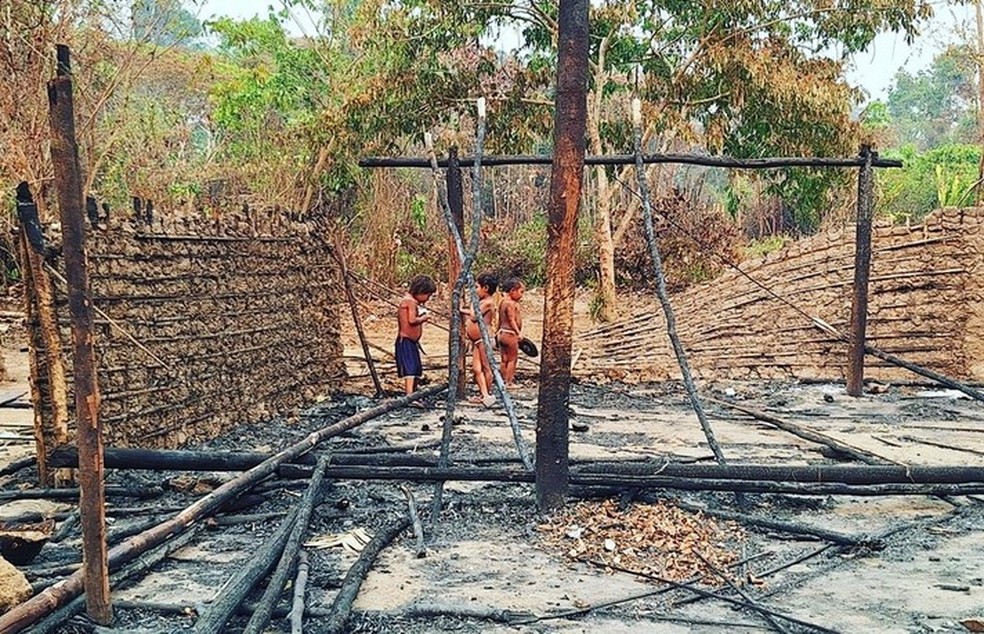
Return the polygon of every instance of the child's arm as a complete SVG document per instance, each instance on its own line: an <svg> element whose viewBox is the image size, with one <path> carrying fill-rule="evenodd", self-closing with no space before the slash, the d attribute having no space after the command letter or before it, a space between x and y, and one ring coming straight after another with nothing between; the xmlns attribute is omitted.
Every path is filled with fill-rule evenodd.
<svg viewBox="0 0 984 634"><path fill-rule="evenodd" d="M419 325L429 321L431 317L429 313L420 314L416 301L408 303L408 308L411 312L410 317L410 323L414 325Z"/></svg>
<svg viewBox="0 0 984 634"><path fill-rule="evenodd" d="M518 307L515 302L510 302L506 307L505 313L506 319L506 324L502 324L501 327L511 330L517 334L517 336L521 336L521 331L518 322L517 315Z"/></svg>
<svg viewBox="0 0 984 634"><path fill-rule="evenodd" d="M419 325L430 320L430 314L419 315L417 309L417 305L415 301L410 300L401 301L399 316L400 320L411 326Z"/></svg>

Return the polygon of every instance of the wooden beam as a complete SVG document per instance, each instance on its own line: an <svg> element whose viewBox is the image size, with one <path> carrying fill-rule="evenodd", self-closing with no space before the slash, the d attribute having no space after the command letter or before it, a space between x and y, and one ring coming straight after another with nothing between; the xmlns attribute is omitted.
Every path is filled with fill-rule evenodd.
<svg viewBox="0 0 984 634"><path fill-rule="evenodd" d="M95 622L106 625L112 621L106 539L102 425L99 416L99 397L95 362L94 337L85 250L85 202L82 190L83 182L75 131L75 118L69 48L58 44L56 77L48 82L49 117L51 133L51 153L63 235L62 253L65 263L73 347L73 370L77 440L79 452L80 515L82 530L83 566L87 613Z"/></svg>
<svg viewBox="0 0 984 634"><path fill-rule="evenodd" d="M860 154L864 162L859 171L858 183L854 272L849 349L846 375L847 381L847 393L856 398L862 394L863 388L869 278L870 274L872 253L871 245L872 219L874 209L873 172L872 166L873 154L869 145L863 145Z"/></svg>
<svg viewBox="0 0 984 634"><path fill-rule="evenodd" d="M546 511L561 508L565 502L569 481L569 410L574 301L574 262L579 208L581 204L586 145L588 58L589 39L588 26L588 0L561 0L559 6L558 54L553 142L554 150L551 178L551 196L548 210L547 279L544 291L543 327L536 430L536 493L539 510Z"/></svg>
<svg viewBox="0 0 984 634"><path fill-rule="evenodd" d="M224 484L179 513L173 518L110 549L108 559L110 568L115 569L150 549L185 531L201 519L208 516L238 497L275 472L279 466L306 453L325 440L349 430L371 419L416 400L437 394L446 389L447 385L437 385L419 391L410 396L388 401L311 433L303 439L291 445L250 470ZM13 634L21 631L52 611L64 605L83 591L83 576L79 571L0 616L0 634Z"/></svg>
<svg viewBox="0 0 984 634"><path fill-rule="evenodd" d="M460 236L464 236L464 215L463 188L461 168L458 159L458 148L454 146L449 149L448 165L446 175L447 198L452 217ZM458 365L457 384L455 388L458 401L464 399L466 395L466 338L464 324L462 319L457 342L449 335L449 359L458 358ZM454 284L461 274L462 262L456 249L454 233L449 232L448 239L449 248L448 277L449 284ZM456 344L458 348L457 356L453 355L451 349ZM474 213L480 213L479 209Z"/></svg>
<svg viewBox="0 0 984 634"><path fill-rule="evenodd" d="M863 165L863 160L855 157L843 158L776 157L749 159L691 154L646 154L642 156L644 164L684 164L735 169L774 169L791 167L842 168L855 168ZM431 166L427 159L415 157L367 157L359 160L359 167L372 168L394 167L426 168ZM549 155L513 155L509 156L488 156L482 158L482 164L489 166L522 165L539 165L550 166L555 158ZM636 159L634 154L621 155L586 156L584 163L588 165L632 165ZM871 166L879 168L899 168L904 165L900 160L874 159ZM476 159L466 156L459 159L462 167L470 167ZM439 161L439 167L447 167L447 161Z"/></svg>

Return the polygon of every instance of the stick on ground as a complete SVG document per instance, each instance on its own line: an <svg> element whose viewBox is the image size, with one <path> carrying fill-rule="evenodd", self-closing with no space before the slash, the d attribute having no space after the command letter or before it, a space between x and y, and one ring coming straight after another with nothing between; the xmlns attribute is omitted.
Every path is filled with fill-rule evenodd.
<svg viewBox="0 0 984 634"><path fill-rule="evenodd" d="M291 634L303 634L303 618L305 610L305 595L309 570L308 555L306 551L301 550L299 554L299 560L297 574L294 586L292 607L289 615L289 619L291 626Z"/></svg>
<svg viewBox="0 0 984 634"><path fill-rule="evenodd" d="M331 612L324 630L325 634L339 634L345 631L345 627L352 610L352 606L361 586L379 553L403 531L411 524L409 518L403 518L381 529L364 548L356 562L349 570L331 607Z"/></svg>

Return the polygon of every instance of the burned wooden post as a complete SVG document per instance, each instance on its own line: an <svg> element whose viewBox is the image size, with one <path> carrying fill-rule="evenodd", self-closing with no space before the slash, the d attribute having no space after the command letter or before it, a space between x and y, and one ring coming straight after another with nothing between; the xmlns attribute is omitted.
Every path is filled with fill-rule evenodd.
<svg viewBox="0 0 984 634"><path fill-rule="evenodd" d="M88 616L98 623L109 624L112 618L109 590L105 517L105 495L103 477L103 441L99 410L99 398L95 364L93 323L89 295L85 248L85 202L83 196L83 183L76 139L69 48L64 45L57 45L57 76L48 83L49 115L51 134L51 153L63 235L63 249L68 285L68 298L73 344L73 367L77 436L79 454L80 514L83 539L84 584Z"/></svg>
<svg viewBox="0 0 984 634"><path fill-rule="evenodd" d="M372 379L375 391L375 396L379 399L383 394L383 390L369 347L369 343L364 330L358 305L353 290L345 256L343 242L340 235L336 233L334 247L332 252L339 266L347 299L352 313L353 319L370 375Z"/></svg>
<svg viewBox="0 0 984 634"><path fill-rule="evenodd" d="M862 145L860 155L864 162L859 171L858 183L856 230L856 243L854 277L847 373L847 392L850 396L859 397L863 392L864 365L869 277L872 256L871 245L872 219L874 207L873 181L874 177L872 162L875 155L869 145Z"/></svg>
<svg viewBox="0 0 984 634"><path fill-rule="evenodd" d="M54 300L54 288L44 265L46 248L37 205L26 182L18 184L16 193L18 218L20 226L19 239L20 263L24 288L25 309L30 331L30 375L31 399L34 406L34 427L39 477L42 486L70 484L74 478L71 472L53 471L48 467L47 457L53 449L68 443L68 413L67 380ZM50 447L46 437L45 394L49 399L51 422L55 447Z"/></svg>
<svg viewBox="0 0 984 634"><path fill-rule="evenodd" d="M564 505L569 483L569 457L568 436L574 296L574 255L586 149L587 88L588 68L588 0L561 0L559 7L558 62L554 130L554 154L551 179L551 199L548 212L547 279L545 288L542 349L536 432L536 487L538 508L543 512Z"/></svg>
<svg viewBox="0 0 984 634"><path fill-rule="evenodd" d="M464 212L462 175L457 146L452 146L449 151L448 164L446 174L448 204L450 208L452 217L460 235L464 236ZM458 348L458 379L455 387L458 400L464 399L466 394L467 373L466 368L466 352L464 326L462 321L457 344ZM449 268L448 281L453 285L461 276L462 263L454 243L454 236L449 234ZM456 358L451 355L451 348L455 343L449 332L449 359Z"/></svg>

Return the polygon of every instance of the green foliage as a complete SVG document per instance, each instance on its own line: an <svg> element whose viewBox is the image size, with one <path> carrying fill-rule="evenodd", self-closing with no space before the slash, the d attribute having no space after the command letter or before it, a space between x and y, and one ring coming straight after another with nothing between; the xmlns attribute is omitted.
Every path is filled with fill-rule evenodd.
<svg viewBox="0 0 984 634"><path fill-rule="evenodd" d="M976 182L982 148L976 145L947 144L925 152L919 152L912 144L884 154L885 158L897 158L903 160L904 168L882 170L877 173L878 196L877 211L897 221L918 221L929 212L942 206L971 204L973 200L973 186Z"/></svg>
<svg viewBox="0 0 984 634"><path fill-rule="evenodd" d="M744 248L744 253L746 258L751 258L760 257L779 250L785 247L789 240L787 237L780 235L774 235L750 241Z"/></svg>
<svg viewBox="0 0 984 634"><path fill-rule="evenodd" d="M903 68L899 70L889 94L886 107L893 127L898 138L905 144L912 144L921 151L944 144L973 142L975 138L975 116L973 105L976 99L976 64L973 51L967 46L952 46L933 59L932 66L913 75Z"/></svg>
<svg viewBox="0 0 984 634"><path fill-rule="evenodd" d="M530 221L508 229L502 226L491 228L484 234L475 269L496 271L503 278L509 276L517 276L523 278L530 286L538 286L544 284L546 277L545 257L547 237L547 219L545 213L539 212Z"/></svg>
<svg viewBox="0 0 984 634"><path fill-rule="evenodd" d="M427 199L423 195L419 194L413 198L411 206L411 217L417 229L422 230L425 228L427 220Z"/></svg>
<svg viewBox="0 0 984 634"><path fill-rule="evenodd" d="M259 158L282 150L291 136L303 133L305 127L314 123L318 115L320 98L330 87L325 82L321 63L315 51L300 46L288 38L283 25L272 15L266 19L255 18L244 21L223 18L207 24L211 33L220 36L220 52L225 56L220 62L229 72L230 77L213 85L211 95L213 106L211 115L218 132L227 138L226 149L230 157L238 160ZM305 151L302 145L293 145L296 161L303 161Z"/></svg>

